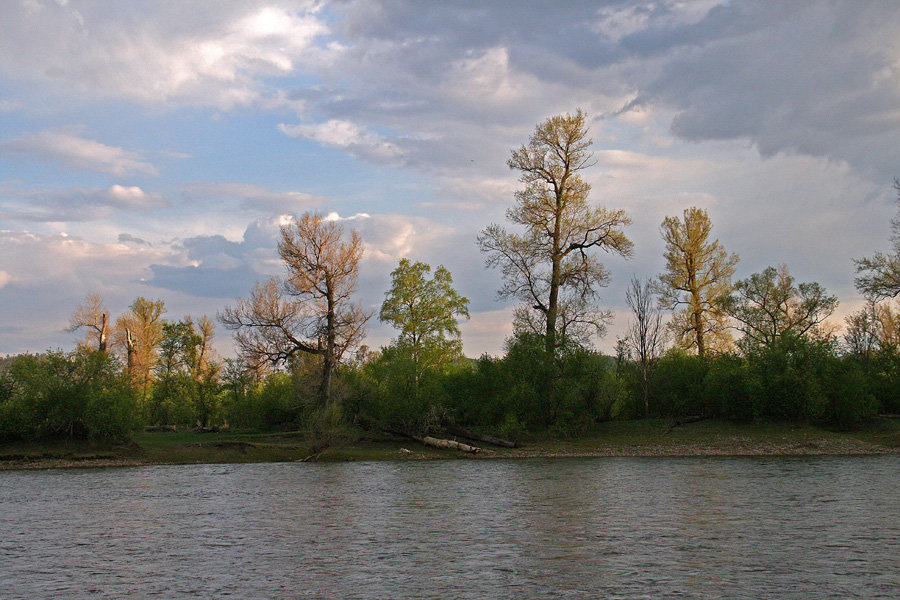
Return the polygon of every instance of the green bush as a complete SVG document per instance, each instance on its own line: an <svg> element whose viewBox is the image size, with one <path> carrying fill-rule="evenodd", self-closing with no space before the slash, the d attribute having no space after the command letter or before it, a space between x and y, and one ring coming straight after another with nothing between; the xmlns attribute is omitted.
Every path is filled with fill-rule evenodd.
<svg viewBox="0 0 900 600"><path fill-rule="evenodd" d="M749 393L747 363L742 357L730 354L723 354L710 360L709 367L702 384L704 399L704 414L715 417L738 421L748 421L753 420L755 416Z"/></svg>
<svg viewBox="0 0 900 600"><path fill-rule="evenodd" d="M61 436L83 439L125 439L139 425L138 394L129 383L117 359L105 353L78 350L68 353L56 351L38 355L20 355L9 360L3 368L0 386L0 436L9 439L30 439Z"/></svg>
<svg viewBox="0 0 900 600"><path fill-rule="evenodd" d="M813 341L793 335L787 334L781 336L768 346L755 351L748 356L749 382L749 393L755 417L789 421L818 420L825 418L828 400L825 393L826 369L829 360L833 355L833 349L825 341Z"/></svg>
<svg viewBox="0 0 900 600"><path fill-rule="evenodd" d="M709 366L708 360L695 355L689 354L682 349L673 348L661 357L653 374L650 403L651 415L667 417L679 417L706 414L706 404L704 400L704 382Z"/></svg>

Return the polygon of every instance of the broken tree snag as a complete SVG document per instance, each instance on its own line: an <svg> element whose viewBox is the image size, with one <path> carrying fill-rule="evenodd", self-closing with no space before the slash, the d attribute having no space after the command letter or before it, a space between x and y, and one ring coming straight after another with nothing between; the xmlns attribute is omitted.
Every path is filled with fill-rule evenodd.
<svg viewBox="0 0 900 600"><path fill-rule="evenodd" d="M453 449L468 453L474 454L480 452L480 448L461 443L453 440L441 439L426 436L424 437L414 437L413 439L425 445L443 449Z"/></svg>
<svg viewBox="0 0 900 600"><path fill-rule="evenodd" d="M106 353L107 349L107 339L108 325L107 321L108 317L107 313L102 313L101 324L99 331L99 345L98 350L102 353Z"/></svg>
<svg viewBox="0 0 900 600"><path fill-rule="evenodd" d="M473 432L463 428L452 426L447 428L448 433L458 436L474 440L499 447L514 448L518 447L518 443L516 442L489 435Z"/></svg>

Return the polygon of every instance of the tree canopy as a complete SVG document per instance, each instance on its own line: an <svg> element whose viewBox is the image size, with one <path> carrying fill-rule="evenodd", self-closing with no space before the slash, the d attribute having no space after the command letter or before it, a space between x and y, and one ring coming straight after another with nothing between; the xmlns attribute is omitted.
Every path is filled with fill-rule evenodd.
<svg viewBox="0 0 900 600"><path fill-rule="evenodd" d="M322 359L322 375L318 398L323 403L328 401L332 371L346 351L357 344L364 334L364 325L369 317L351 298L357 287L359 265L363 250L361 239L354 230L345 242L343 228L338 222L327 220L320 215L307 213L282 228L278 251L288 271L283 279L273 278L255 287L248 300L240 299L234 307L226 307L219 317L226 327L235 331L234 339L243 352L252 357L264 357L273 364L283 363L299 352L317 355Z"/></svg>
<svg viewBox="0 0 900 600"><path fill-rule="evenodd" d="M522 302L516 311L516 329L545 334L546 351L555 352L559 337L579 337L585 339L602 331L611 314L597 307L599 289L608 283L609 273L593 251L599 249L629 257L633 246L621 228L631 222L625 211L588 205L588 197L591 187L579 174L594 164L591 157L586 115L579 109L574 115L568 114L554 116L537 125L528 143L512 151L508 166L519 173L524 187L515 193L515 203L506 213L508 221L525 229L520 233L511 232L496 224L491 224L479 234L478 243L488 265L501 268L504 284L499 293L501 299L513 298Z"/></svg>
<svg viewBox="0 0 900 600"><path fill-rule="evenodd" d="M680 346L686 349L694 348L701 357L710 349L726 349L730 342L724 315L716 300L731 291L731 277L739 260L736 254L728 254L717 239L710 240L712 224L706 211L696 207L690 207L683 212L682 218L666 217L661 226L661 232L665 245L666 271L659 276L660 305L675 311L670 326Z"/></svg>
<svg viewBox="0 0 900 600"><path fill-rule="evenodd" d="M733 293L720 299L720 307L737 322L736 328L745 335L738 343L745 351L757 347L768 347L781 335L788 333L801 337L814 333L819 325L833 313L838 303L837 297L828 294L820 284L813 282L796 284L785 265L777 269L771 267L735 283Z"/></svg>
<svg viewBox="0 0 900 600"><path fill-rule="evenodd" d="M457 324L458 317L469 318L468 305L469 301L454 289L451 273L441 265L436 269L432 278L427 277L431 270L430 266L422 262L412 262L404 257L391 275L391 287L386 293L379 315L380 320L389 323L399 330L398 343L410 347L417 353L421 348L445 346L449 344L459 345L460 331Z"/></svg>

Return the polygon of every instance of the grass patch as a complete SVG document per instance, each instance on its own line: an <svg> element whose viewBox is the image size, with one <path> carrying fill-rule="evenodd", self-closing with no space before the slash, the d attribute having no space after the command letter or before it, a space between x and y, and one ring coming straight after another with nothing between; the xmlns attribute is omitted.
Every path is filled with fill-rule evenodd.
<svg viewBox="0 0 900 600"><path fill-rule="evenodd" d="M136 433L129 443L98 443L67 439L30 442L0 443L0 469L42 466L81 466L95 464L163 464L281 462L306 460L329 461L412 460L473 457L455 451L430 448L413 441L378 433L349 432L345 441L330 444L299 431L277 432L253 432L230 431L214 433L182 432ZM618 421L599 424L581 436L567 439L547 436L534 436L525 440L522 447L513 449L482 446L483 450L476 458L493 458L543 456L602 456L635 455L645 456L862 454L894 452L900 447L900 419L879 418L852 432L835 431L816 426L769 422L745 424L706 420L670 428L670 419Z"/></svg>

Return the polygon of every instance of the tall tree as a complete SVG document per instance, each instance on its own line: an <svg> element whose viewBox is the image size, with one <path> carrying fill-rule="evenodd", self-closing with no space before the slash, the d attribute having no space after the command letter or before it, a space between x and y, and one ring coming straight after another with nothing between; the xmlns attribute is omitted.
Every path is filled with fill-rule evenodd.
<svg viewBox="0 0 900 600"><path fill-rule="evenodd" d="M413 392L417 393L419 379L425 371L438 367L463 355L457 317L469 318L468 305L469 301L454 289L451 273L441 265L435 270L433 277L429 278L430 266L422 262L411 262L404 257L393 272L391 288L386 292L379 316L381 322L388 322L400 332L395 344L399 350L410 357L413 369Z"/></svg>
<svg viewBox="0 0 900 600"><path fill-rule="evenodd" d="M501 298L515 298L523 303L517 310L517 325L522 326L543 327L546 351L556 352L560 332L573 333L578 328L591 327L599 334L610 315L597 307L597 291L608 283L609 275L592 250L600 249L629 257L633 245L621 228L631 222L625 211L590 206L587 201L591 186L579 174L593 165L585 113L579 110L574 114L552 116L538 125L527 144L512 151L508 166L519 173L524 188L516 192L514 205L506 213L508 221L525 228L522 233L513 233L494 223L481 232L477 240L489 266L500 268L505 282L499 293Z"/></svg>
<svg viewBox="0 0 900 600"><path fill-rule="evenodd" d="M665 348L665 332L661 314L656 306L652 283L648 281L642 282L636 278L632 278L630 286L626 292L626 301L634 316L628 330L626 341L636 360L641 374L641 384L645 413L645 417L649 417L649 396L653 371Z"/></svg>
<svg viewBox="0 0 900 600"><path fill-rule="evenodd" d="M744 351L754 348L769 346L780 336L788 332L802 338L816 332L819 325L833 313L838 303L837 296L829 295L820 284L813 282L796 284L785 265L777 269L771 267L735 283L733 293L720 298L719 303L724 312L736 321L736 328L745 335L738 343Z"/></svg>
<svg viewBox="0 0 900 600"><path fill-rule="evenodd" d="M116 322L115 341L125 349L127 367L134 381L146 392L156 360L156 353L162 338L162 315L166 312L164 300L150 300L143 297L137 297L126 312Z"/></svg>
<svg viewBox="0 0 900 600"><path fill-rule="evenodd" d="M739 259L736 254L729 255L717 240L710 240L712 224L706 211L695 206L683 211L683 218L667 217L661 225L661 233L666 246L665 253L666 271L659 276L660 306L676 311L670 325L679 345L687 349L695 348L699 356L703 356L711 349L724 350L731 344L725 322L725 316L716 300L731 292L731 278Z"/></svg>
<svg viewBox="0 0 900 600"><path fill-rule="evenodd" d="M96 343L98 351L103 352L107 351L109 328L108 320L109 314L99 294L89 294L83 303L78 306L71 316L68 331L73 332L79 329L84 328L88 330L88 337L84 344L89 346Z"/></svg>
<svg viewBox="0 0 900 600"><path fill-rule="evenodd" d="M866 257L855 260L858 275L855 279L856 288L868 299L873 301L900 296L900 213L891 220L891 239L893 248L891 253L876 252L872 257ZM894 187L898 193L898 202L900 202L900 177L894 180Z"/></svg>
<svg viewBox="0 0 900 600"><path fill-rule="evenodd" d="M228 329L235 330L235 341L245 355L263 357L273 364L283 363L300 351L322 357L322 376L319 388L319 399L322 404L328 402L332 372L346 350L358 344L363 335L365 323L370 316L350 299L357 286L359 265L363 252L362 241L356 232L352 230L349 241L344 240L343 227L335 221L325 220L321 215L308 213L282 228L278 251L288 271L284 280L272 279L256 286L247 300L240 299L234 307L227 307L218 317Z"/></svg>
<svg viewBox="0 0 900 600"><path fill-rule="evenodd" d="M150 418L160 424L191 420L204 427L208 425L215 411L219 368L213 356L212 340L214 336L213 322L205 315L195 322L189 315L179 321L163 323L159 354L156 366L157 382L154 386Z"/></svg>

